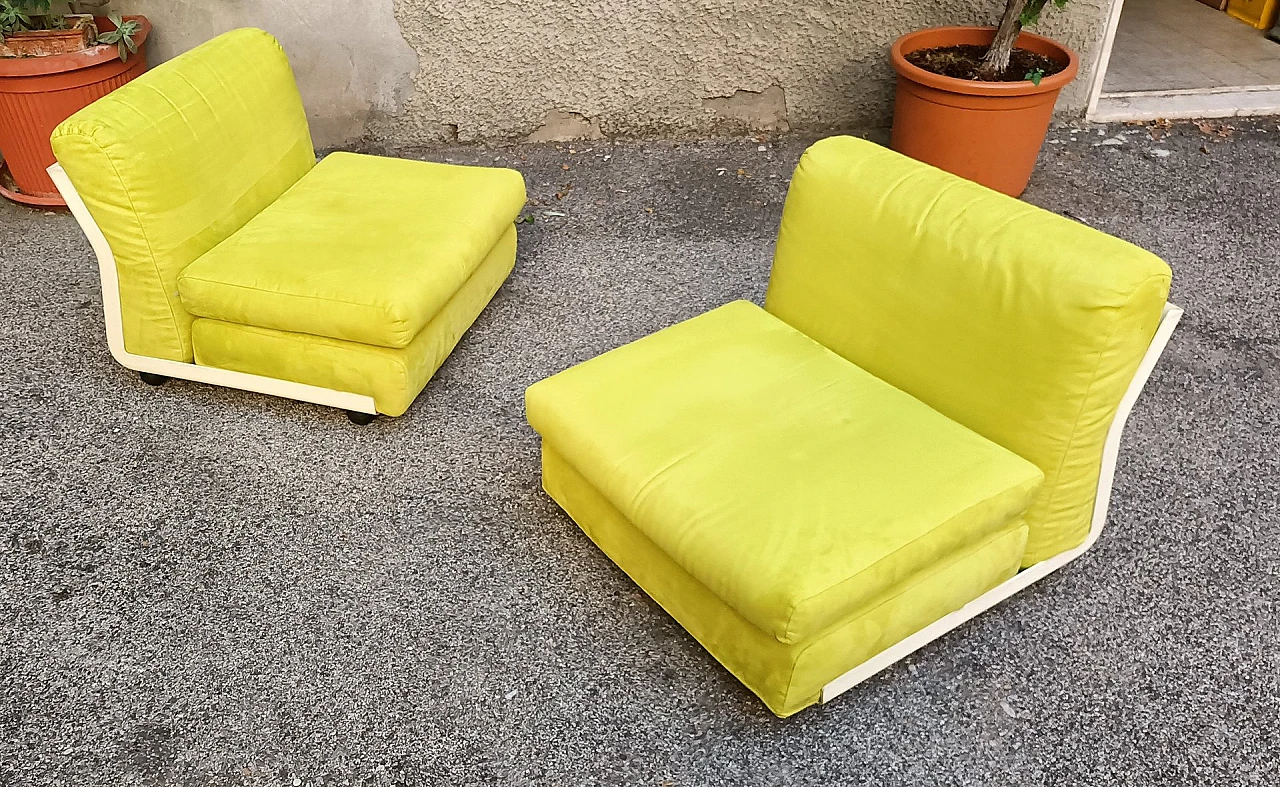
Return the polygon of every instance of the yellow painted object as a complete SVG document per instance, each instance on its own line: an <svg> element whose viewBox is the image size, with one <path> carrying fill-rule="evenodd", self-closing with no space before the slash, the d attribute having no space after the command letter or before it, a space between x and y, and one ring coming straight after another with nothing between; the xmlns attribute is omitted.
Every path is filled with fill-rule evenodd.
<svg viewBox="0 0 1280 787"><path fill-rule="evenodd" d="M1226 12L1231 16L1244 22L1257 29L1268 30L1275 26L1280 15L1280 0L1228 0Z"/></svg>
<svg viewBox="0 0 1280 787"><path fill-rule="evenodd" d="M982 596L1020 571L1080 545L1089 533L1107 431L1161 321L1172 274L1160 258L1119 240L861 140L838 136L819 142L803 155L787 195L765 307L736 301L536 382L526 393L527 419L542 438L544 488L596 544L776 714L786 716L821 699L829 686L861 664Z"/></svg>
<svg viewBox="0 0 1280 787"><path fill-rule="evenodd" d="M525 204L524 178L512 169L459 166L336 152L317 164L306 117L287 58L274 38L259 29L234 30L170 61L72 116L55 130L51 141L59 162L109 248L103 280L109 342L115 357L130 368L255 390L396 415L403 413L513 269L516 247L514 221ZM114 346L111 301L118 298L123 349ZM191 365L235 372L241 376L191 372Z"/></svg>

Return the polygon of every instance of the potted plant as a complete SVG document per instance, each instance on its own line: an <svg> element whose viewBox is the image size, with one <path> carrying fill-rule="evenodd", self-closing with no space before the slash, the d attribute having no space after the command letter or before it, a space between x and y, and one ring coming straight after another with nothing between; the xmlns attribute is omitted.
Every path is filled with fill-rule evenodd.
<svg viewBox="0 0 1280 787"><path fill-rule="evenodd" d="M146 71L145 42L151 28L145 17L94 16L90 14L57 15L50 9L50 0L0 0L0 158L0 195L26 204L51 206L64 204L45 170L55 161L48 139L54 128L71 114ZM103 4L85 3L91 9Z"/></svg>
<svg viewBox="0 0 1280 787"><path fill-rule="evenodd" d="M1026 32L1022 29L1038 20L1047 2L1062 8L1068 0L1008 0L998 27L957 26L926 29L907 34L895 41L890 54L898 78L891 146L900 152L1016 197L1025 190L1048 128L1058 94L1078 73L1079 59L1071 49L1051 39Z"/></svg>

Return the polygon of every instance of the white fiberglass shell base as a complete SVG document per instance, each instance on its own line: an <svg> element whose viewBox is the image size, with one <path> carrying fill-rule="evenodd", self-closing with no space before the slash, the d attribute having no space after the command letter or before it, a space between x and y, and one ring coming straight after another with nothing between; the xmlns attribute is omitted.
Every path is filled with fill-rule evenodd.
<svg viewBox="0 0 1280 787"><path fill-rule="evenodd" d="M188 380L287 398L362 413L377 414L374 399L368 396L218 368L133 354L125 350L118 278L114 256L104 235L61 166L55 164L48 168L49 174L90 243L97 257L100 273L108 347L114 359L127 369L172 378Z"/></svg>
<svg viewBox="0 0 1280 787"><path fill-rule="evenodd" d="M1097 491L1089 533L1081 545L1024 569L1014 576L966 605L880 653L824 686L821 701L827 702L864 681L1075 559L1085 552L1097 541L1105 524L1124 425L1145 384L1164 350L1183 312L1179 307L1170 304L1165 307L1156 332L1118 408L1105 439Z"/></svg>

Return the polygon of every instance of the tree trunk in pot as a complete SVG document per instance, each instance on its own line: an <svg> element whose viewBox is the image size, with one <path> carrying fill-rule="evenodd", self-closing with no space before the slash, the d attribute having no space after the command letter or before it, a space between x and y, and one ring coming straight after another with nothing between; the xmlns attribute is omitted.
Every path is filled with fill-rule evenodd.
<svg viewBox="0 0 1280 787"><path fill-rule="evenodd" d="M1012 50L1022 28L1021 15L1029 0L1007 0L1006 8L992 43L980 65L977 74L979 79L993 81L999 79L1009 67Z"/></svg>

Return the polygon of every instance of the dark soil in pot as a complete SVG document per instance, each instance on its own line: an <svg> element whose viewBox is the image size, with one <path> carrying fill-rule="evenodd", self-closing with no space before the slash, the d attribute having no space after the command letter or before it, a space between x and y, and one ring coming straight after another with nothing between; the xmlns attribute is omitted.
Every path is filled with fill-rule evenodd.
<svg viewBox="0 0 1280 787"><path fill-rule="evenodd" d="M987 51L987 46L962 44L918 50L905 54L905 59L912 64L927 71L945 76L974 81L980 64ZM1009 68L995 81L1014 82L1026 80L1031 74L1039 72L1041 78L1053 75L1063 70L1067 65L1045 56L1019 47L1012 50Z"/></svg>

